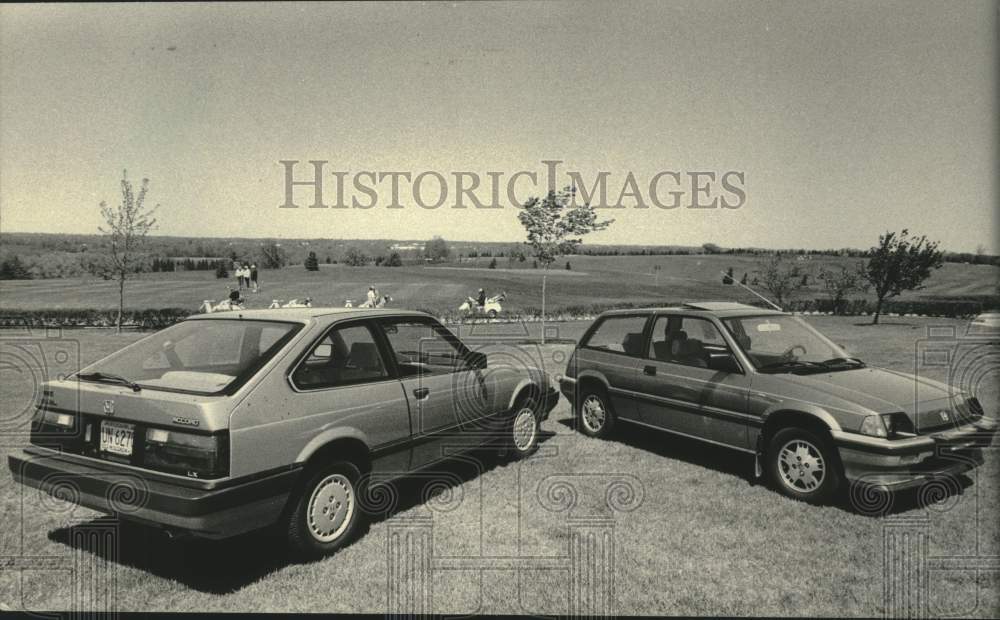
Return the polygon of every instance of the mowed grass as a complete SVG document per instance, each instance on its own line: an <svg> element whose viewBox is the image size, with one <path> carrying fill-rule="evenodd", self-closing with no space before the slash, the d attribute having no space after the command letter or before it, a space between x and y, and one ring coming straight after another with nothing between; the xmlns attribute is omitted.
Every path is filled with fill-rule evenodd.
<svg viewBox="0 0 1000 620"><path fill-rule="evenodd" d="M249 308L265 307L274 299L313 298L315 306L342 306L348 298L360 304L370 284L393 297L393 307L431 310L435 312L454 311L481 286L492 295L505 290L509 296L503 307L514 312L540 308L542 278L545 274L549 310L624 302L643 304L722 299L747 302L757 299L738 286L721 285L723 271L731 266L737 279L762 267L763 257L712 255L673 256L569 256L572 270L567 271L562 260L549 270L530 269L530 262L508 264L506 259L498 259L498 269L488 269L489 258L441 266L423 265L393 268L322 265L318 272L308 272L300 265L260 273L262 290L257 294L246 294ZM0 309L117 308L117 285L109 280L79 279L0 281ZM132 309L179 307L195 309L206 299L218 301L226 297L235 279L216 279L212 272L145 273L127 285L125 304ZM1000 277L1000 267L949 263L934 273L923 288L902 297L993 295ZM805 299L825 296L815 275L822 266L852 264L859 259L821 257L795 262L813 273L809 287L798 294Z"/></svg>
<svg viewBox="0 0 1000 620"><path fill-rule="evenodd" d="M995 517L1000 506L1000 460L992 449L985 465L971 475L964 493L924 509L911 494L898 496L887 516L876 518L856 513L843 504L818 508L789 500L752 479L752 458L719 448L627 426L610 442L586 438L572 430L571 412L563 400L543 427L547 437L536 456L512 465L480 453L477 459L456 460L436 472L411 477L396 486L398 508L376 519L365 536L330 559L304 565L287 564L278 541L258 533L223 542L171 541L145 528L125 528L120 535L118 558L114 563L117 610L204 611L408 612L389 607L390 576L388 533L429 518L434 558L462 557L466 563L482 557L566 557L573 528L587 517L612 517L614 612L624 614L880 616L887 612L882 552L886 527L925 518L931 556L994 557L1000 553L1000 525ZM489 569L497 560L465 568L436 568L432 574L431 611L438 613L508 613L567 614L572 583L568 570ZM0 477L0 509L5 526L0 531L0 557L51 557L64 568L75 566L66 527L98 517L89 510L69 507L15 486L6 474ZM964 331L965 321L900 318L880 326L859 326L857 318L815 317L808 319L824 333L870 363L941 379L949 377L947 367L917 367L919 346L931 327ZM926 598L929 614L995 617L1000 611L996 570L929 570ZM0 571L0 604L12 609L69 609L74 602L69 573L51 570ZM140 337L100 330L63 331L62 337L78 341L84 364ZM990 413L998 411L999 402L996 346L975 341L987 366L967 375ZM5 367L0 395L6 419L31 396L27 375ZM519 350L539 361L552 375L562 372L570 345L521 344ZM606 498L609 483L629 479L642 494L635 510L608 512ZM559 495L546 493L555 479L570 482L577 492L575 507L559 512ZM483 345L490 339L481 327L466 327L462 335ZM560 337L576 337L583 324L561 324ZM492 347L514 346L518 334L505 325L511 344L497 338ZM445 492L425 502L426 485L436 485ZM7 347L18 335L4 332L2 340Z"/></svg>

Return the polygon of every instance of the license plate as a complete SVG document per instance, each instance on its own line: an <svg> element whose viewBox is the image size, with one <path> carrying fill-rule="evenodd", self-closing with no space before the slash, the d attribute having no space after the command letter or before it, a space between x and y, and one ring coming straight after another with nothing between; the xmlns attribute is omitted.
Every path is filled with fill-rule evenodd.
<svg viewBox="0 0 1000 620"><path fill-rule="evenodd" d="M102 421L101 427L100 448L102 451L125 456L131 456L133 449L134 425L123 423L106 421Z"/></svg>

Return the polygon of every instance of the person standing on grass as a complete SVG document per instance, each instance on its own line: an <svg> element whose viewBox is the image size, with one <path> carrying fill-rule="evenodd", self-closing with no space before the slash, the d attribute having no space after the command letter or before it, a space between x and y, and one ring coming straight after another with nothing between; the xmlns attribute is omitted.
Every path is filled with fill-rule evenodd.
<svg viewBox="0 0 1000 620"><path fill-rule="evenodd" d="M251 286L254 293L259 292L258 279L258 269L255 263L250 265L250 276Z"/></svg>
<svg viewBox="0 0 1000 620"><path fill-rule="evenodd" d="M367 297L367 307L371 307L374 308L377 302L378 294L373 284L368 288Z"/></svg>

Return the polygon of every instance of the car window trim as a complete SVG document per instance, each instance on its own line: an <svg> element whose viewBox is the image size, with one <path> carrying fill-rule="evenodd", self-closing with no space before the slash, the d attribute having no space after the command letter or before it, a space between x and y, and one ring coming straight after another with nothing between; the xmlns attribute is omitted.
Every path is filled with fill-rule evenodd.
<svg viewBox="0 0 1000 620"><path fill-rule="evenodd" d="M300 393L308 393L354 387L362 385L369 385L398 380L388 365L384 351L380 345L377 330L373 327L371 318L354 318L335 322L323 329L320 335L311 341L299 355L286 374L286 379L294 391ZM312 387L303 387L298 385L294 379L294 375L302 364L306 361L313 350L334 330L359 325L367 328L373 340L382 359L383 366L386 371L386 375L375 378L365 379L331 385Z"/></svg>
<svg viewBox="0 0 1000 620"><path fill-rule="evenodd" d="M687 318L706 321L713 325L724 341L730 355L740 369L738 373L729 373L746 375L746 369L733 346L736 342L730 342L730 335L725 324L720 330L721 319L718 324L709 317L690 314L672 313L655 313L649 327L649 335L646 342L645 355L643 359L659 363L669 364L684 368L702 368L669 360L661 360L650 357L652 346L653 328L660 317L680 317L682 322ZM717 373L722 371L705 368L703 370Z"/></svg>
<svg viewBox="0 0 1000 620"><path fill-rule="evenodd" d="M396 355L388 335L384 330L383 324L387 322L404 322L426 324L433 329L443 331L445 340L456 343L463 363L460 367L456 366L454 370L445 374L450 375L471 369L467 361L472 351L453 333L433 317L425 316L398 315L394 316L381 316L371 319L381 340L392 367L394 377L401 381L420 376L446 376L441 374L401 376Z"/></svg>
<svg viewBox="0 0 1000 620"><path fill-rule="evenodd" d="M642 354L636 355L630 354L624 351L614 351L609 349L591 346L589 343L590 338L594 335L601 325L610 319L643 317L646 319L643 325L642 336L642 342L647 342L650 337L650 318L654 315L646 312L630 312L619 314L611 314L603 317L599 317L583 336L580 342L585 344L581 344L578 348L601 352L616 355L625 356L634 359L643 359Z"/></svg>

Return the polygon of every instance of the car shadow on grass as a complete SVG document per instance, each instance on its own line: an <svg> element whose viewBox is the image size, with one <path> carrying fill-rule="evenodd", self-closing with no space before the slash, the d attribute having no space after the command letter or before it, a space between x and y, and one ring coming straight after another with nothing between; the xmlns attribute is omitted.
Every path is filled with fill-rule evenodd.
<svg viewBox="0 0 1000 620"><path fill-rule="evenodd" d="M633 424L620 423L608 441L617 442L664 457L677 460L739 478L747 482L748 486L769 486L766 478L757 478L754 474L754 459L753 455L660 431L653 430ZM924 491L919 487L891 493L874 488L866 492L859 489L850 489L846 484L843 492L832 502L832 506L850 514L872 517L888 517L928 508L928 503L946 503L972 485L973 480L964 474L952 478L952 483L946 485L936 484ZM575 418L567 417L556 422L576 431ZM798 501L786 497L774 490L775 501Z"/></svg>
<svg viewBox="0 0 1000 620"><path fill-rule="evenodd" d="M162 578L178 582L197 591L213 594L227 594L239 590L292 563L281 534L273 530L261 530L221 540L186 538L171 539L163 530L105 516L73 526L55 529L47 534L50 540L125 566L135 568ZM507 463L494 449L483 448L478 450L450 458L420 472L404 476L389 483L392 502L382 511L369 511L368 523L353 544L364 539L368 527L426 502ZM103 537L73 536L73 527L86 529L112 527L117 525L118 531L114 545L108 545ZM539 444L549 440L555 434L543 431L539 436Z"/></svg>

